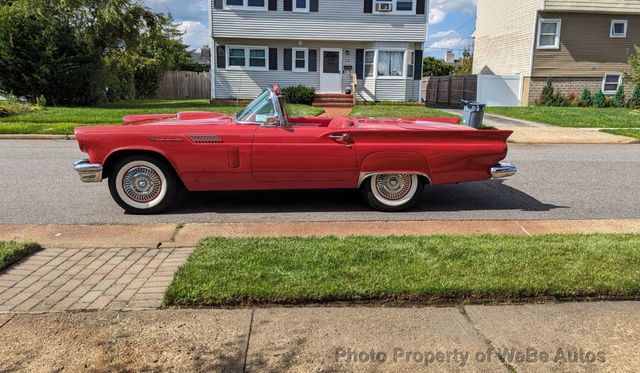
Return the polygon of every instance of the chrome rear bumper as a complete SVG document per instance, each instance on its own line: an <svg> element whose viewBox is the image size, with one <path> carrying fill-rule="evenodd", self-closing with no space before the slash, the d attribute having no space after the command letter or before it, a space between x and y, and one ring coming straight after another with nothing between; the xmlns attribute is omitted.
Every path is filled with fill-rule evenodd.
<svg viewBox="0 0 640 373"><path fill-rule="evenodd" d="M79 174L81 181L88 183L102 182L103 165L97 164L93 164L89 162L90 161L85 159L74 162L74 167L75 171Z"/></svg>
<svg viewBox="0 0 640 373"><path fill-rule="evenodd" d="M517 168L515 165L508 163L500 163L499 166L491 168L490 173L493 178L504 178L512 176L516 174L517 172Z"/></svg>

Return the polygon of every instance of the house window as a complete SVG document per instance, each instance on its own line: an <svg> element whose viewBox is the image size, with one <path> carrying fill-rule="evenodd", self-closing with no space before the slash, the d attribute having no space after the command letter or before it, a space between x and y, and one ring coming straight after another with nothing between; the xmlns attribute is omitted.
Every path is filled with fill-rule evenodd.
<svg viewBox="0 0 640 373"><path fill-rule="evenodd" d="M610 37L613 38L626 38L627 36L628 21L626 20L612 20L611 22Z"/></svg>
<svg viewBox="0 0 640 373"><path fill-rule="evenodd" d="M310 0L294 0L294 6L293 11L296 12L304 12L308 13L309 11L309 6Z"/></svg>
<svg viewBox="0 0 640 373"><path fill-rule="evenodd" d="M308 72L308 49L294 48L293 51L294 60L293 71L296 72Z"/></svg>
<svg viewBox="0 0 640 373"><path fill-rule="evenodd" d="M622 75L620 74L606 74L603 80L603 92L606 94L615 94L619 87L622 83Z"/></svg>
<svg viewBox="0 0 640 373"><path fill-rule="evenodd" d="M396 78L405 76L404 71L404 59L405 51L378 51L378 77Z"/></svg>
<svg viewBox="0 0 640 373"><path fill-rule="evenodd" d="M407 65L407 75L410 79L414 77L414 72L415 68L414 64L415 58L415 51L411 50L408 52Z"/></svg>
<svg viewBox="0 0 640 373"><path fill-rule="evenodd" d="M231 46L227 48L227 57L228 59L227 64L230 69L264 70L267 70L268 48L264 47L253 47Z"/></svg>
<svg viewBox="0 0 640 373"><path fill-rule="evenodd" d="M375 51L373 50L367 50L366 52L365 50L364 67L364 76L367 77L374 77L374 69L375 55Z"/></svg>
<svg viewBox="0 0 640 373"><path fill-rule="evenodd" d="M267 0L225 0L225 9L254 10L267 10Z"/></svg>
<svg viewBox="0 0 640 373"><path fill-rule="evenodd" d="M374 5L374 12L378 14L415 14L416 10L416 0L375 0Z"/></svg>
<svg viewBox="0 0 640 373"><path fill-rule="evenodd" d="M557 19L540 19L538 26L538 38L537 49L559 49L560 43L561 20Z"/></svg>

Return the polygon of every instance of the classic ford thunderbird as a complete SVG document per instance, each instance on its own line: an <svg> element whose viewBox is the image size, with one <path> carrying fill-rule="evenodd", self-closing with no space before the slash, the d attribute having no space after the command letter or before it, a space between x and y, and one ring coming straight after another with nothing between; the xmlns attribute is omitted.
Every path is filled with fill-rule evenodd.
<svg viewBox="0 0 640 373"><path fill-rule="evenodd" d="M515 166L501 162L507 155L507 140L512 131L478 130L457 124L458 120L441 118L370 119L350 117L289 117L278 88L274 86L268 88L240 112L232 116L208 112L182 112L177 114L125 116L123 126L76 128L75 134L81 150L88 154L88 159L76 161L74 166L83 182L100 182L107 178L112 198L126 211L136 214L156 214L172 206L181 187L191 191L325 189L360 189L367 202L376 210L391 212L410 210L420 199L425 186L467 182L506 177L516 174Z"/></svg>

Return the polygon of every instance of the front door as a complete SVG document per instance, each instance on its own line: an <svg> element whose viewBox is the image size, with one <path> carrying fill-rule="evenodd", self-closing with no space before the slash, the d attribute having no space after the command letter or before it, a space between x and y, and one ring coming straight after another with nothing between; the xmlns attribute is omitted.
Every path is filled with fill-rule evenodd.
<svg viewBox="0 0 640 373"><path fill-rule="evenodd" d="M252 172L255 180L265 182L285 182L312 183L306 186L319 185L323 182L347 181L356 178L357 160L354 144L347 129L306 126L277 127L261 126L255 131L252 153Z"/></svg>
<svg viewBox="0 0 640 373"><path fill-rule="evenodd" d="M321 65L320 88L320 92L325 93L342 93L342 49L321 49Z"/></svg>

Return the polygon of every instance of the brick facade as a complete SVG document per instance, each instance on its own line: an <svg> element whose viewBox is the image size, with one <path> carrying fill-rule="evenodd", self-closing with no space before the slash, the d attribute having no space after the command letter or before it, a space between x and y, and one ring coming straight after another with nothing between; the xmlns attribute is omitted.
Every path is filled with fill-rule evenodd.
<svg viewBox="0 0 640 373"><path fill-rule="evenodd" d="M566 96L571 93L575 93L579 97L585 87L589 89L593 95L602 89L603 78L552 78L532 77L530 80L529 96L528 105L535 105L536 100L540 97L542 91L546 84L547 80L551 79L555 92L560 92ZM628 82L625 82L625 93L628 100L631 96L634 86Z"/></svg>

